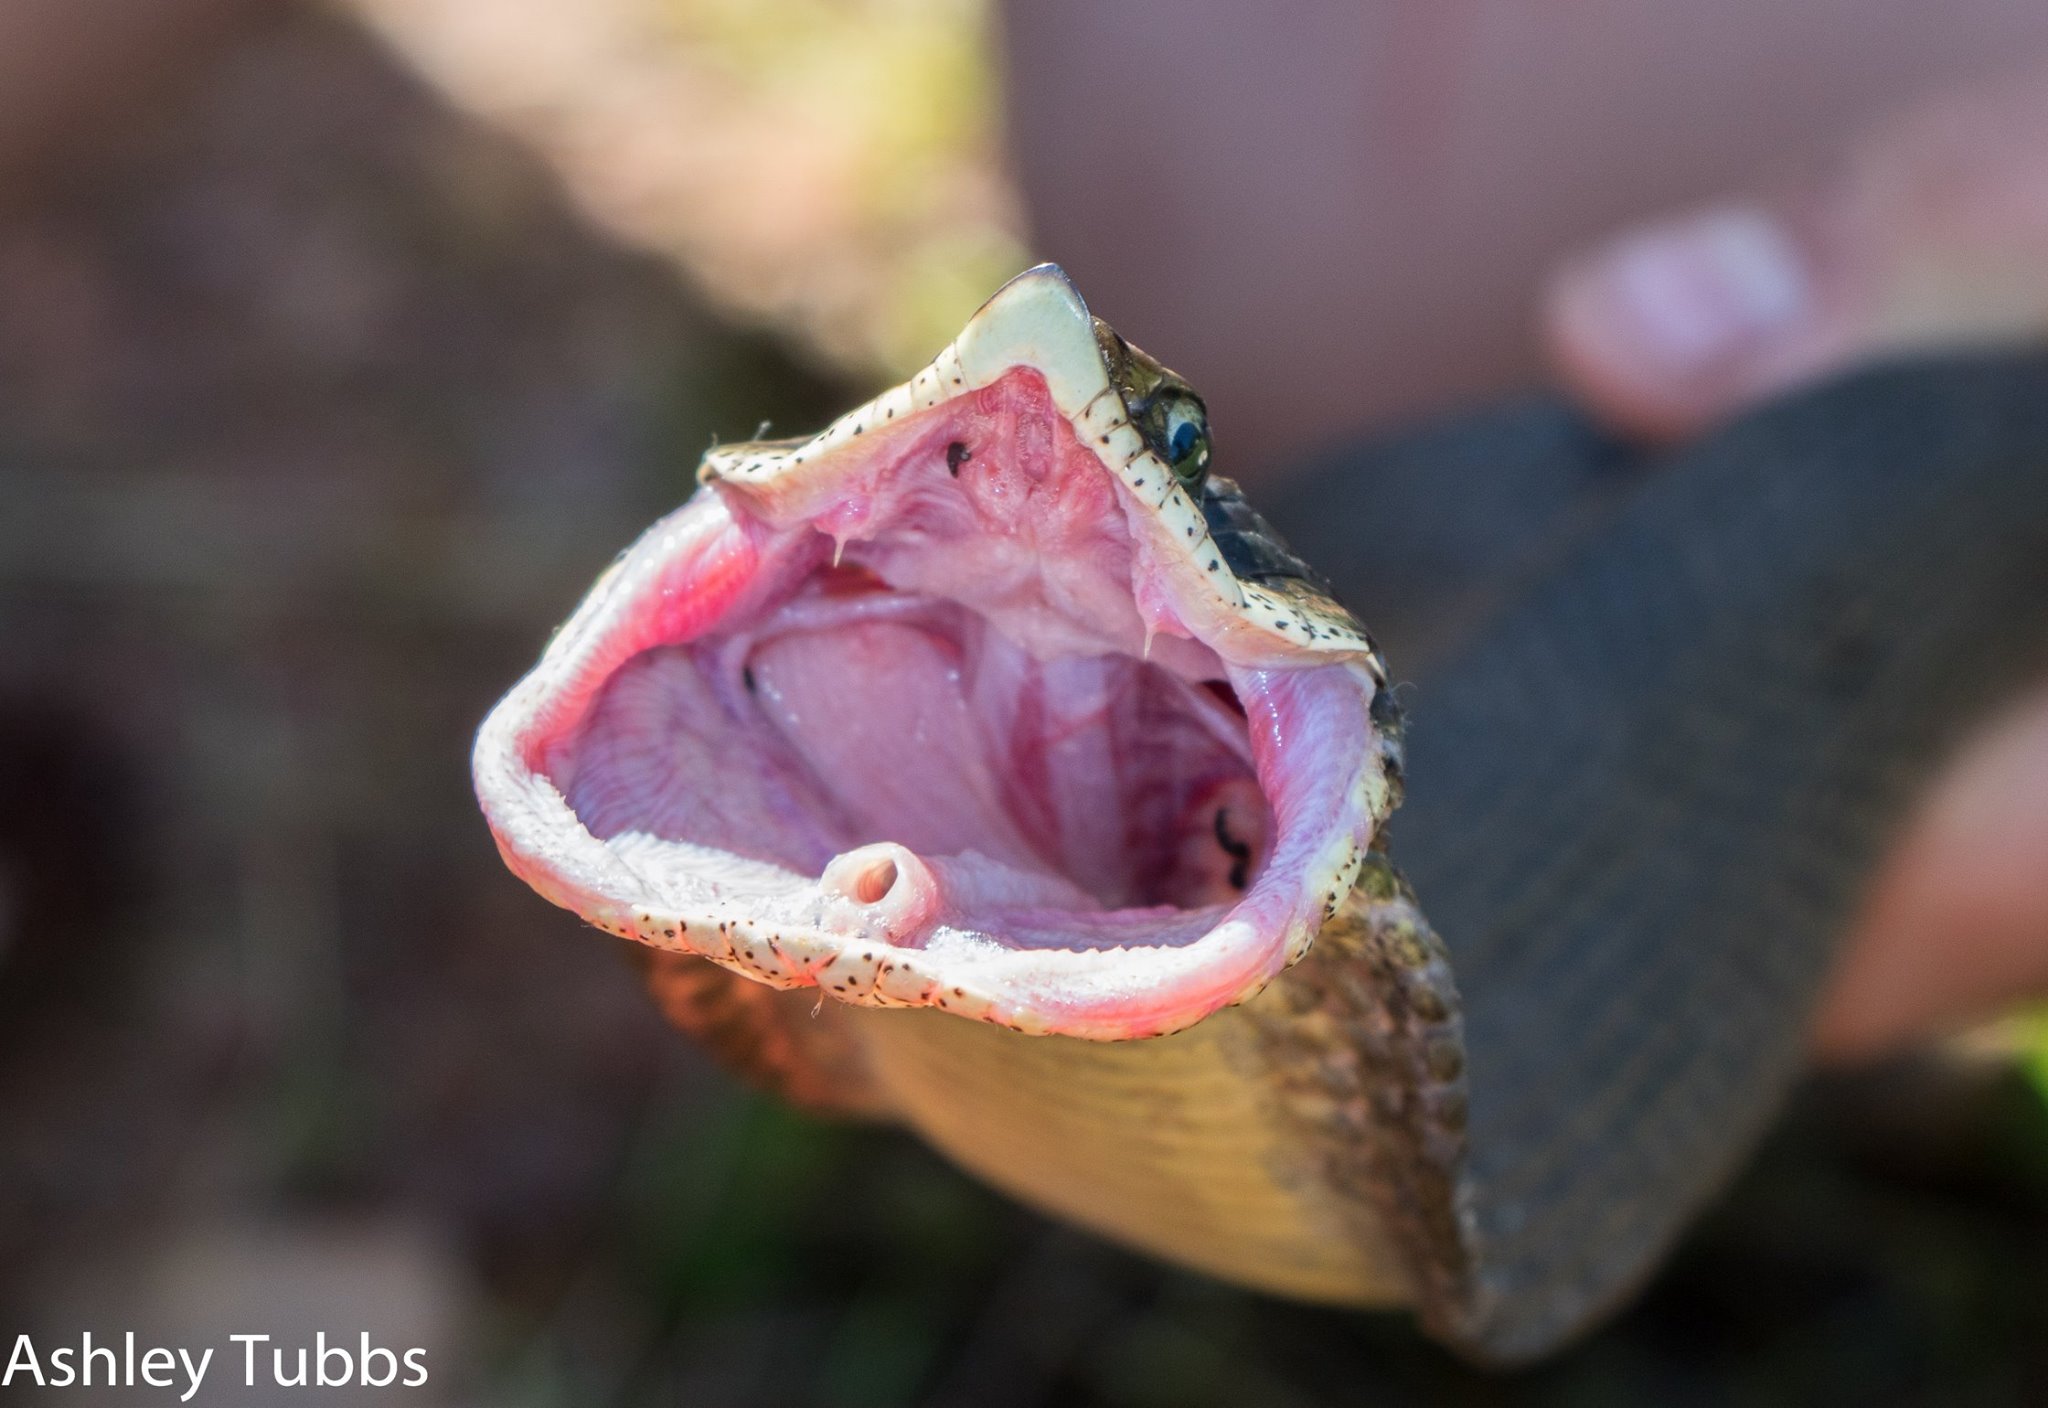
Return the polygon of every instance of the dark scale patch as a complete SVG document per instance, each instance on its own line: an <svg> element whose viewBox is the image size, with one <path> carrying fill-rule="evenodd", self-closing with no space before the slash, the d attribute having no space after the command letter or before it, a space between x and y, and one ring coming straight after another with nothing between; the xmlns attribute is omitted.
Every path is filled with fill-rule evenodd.
<svg viewBox="0 0 2048 1408"><path fill-rule="evenodd" d="M1249 505L1233 480L1212 477L1206 484L1201 498L1202 512L1212 538L1234 574L1242 579L1258 582L1291 579L1305 581L1326 594L1332 594L1328 582L1292 552L1280 534Z"/></svg>
<svg viewBox="0 0 2048 1408"><path fill-rule="evenodd" d="M1399 738L1403 724L1403 717L1393 689L1378 689L1369 706L1369 718L1382 735L1391 738Z"/></svg>
<svg viewBox="0 0 2048 1408"><path fill-rule="evenodd" d="M757 682L750 665L743 666L742 673L743 686L750 695L757 693Z"/></svg>
<svg viewBox="0 0 2048 1408"><path fill-rule="evenodd" d="M964 443L956 441L948 444L946 456L949 474L957 478L963 464L972 458L972 453Z"/></svg>

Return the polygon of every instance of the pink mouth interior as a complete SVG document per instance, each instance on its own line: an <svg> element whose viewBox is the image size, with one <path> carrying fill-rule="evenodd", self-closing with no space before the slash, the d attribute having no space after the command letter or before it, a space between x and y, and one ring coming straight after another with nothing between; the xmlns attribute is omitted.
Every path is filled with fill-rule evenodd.
<svg viewBox="0 0 2048 1408"><path fill-rule="evenodd" d="M1070 1028L1108 1036L1192 1021L1276 969L1334 902L1332 848L1360 850L1371 833L1356 787L1370 756L1369 691L1344 664L1228 665L1175 618L1134 525L1137 505L1052 406L1042 378L1024 370L834 449L829 472L723 483L650 531L514 698L510 752L480 772L480 793L512 865L547 894L608 926L647 934L644 915L741 916L754 931L893 945L975 965L997 954L1113 963L1004 970L1040 1012L1101 1010ZM1202 959L1142 978L1127 958L1199 948Z"/></svg>
<svg viewBox="0 0 2048 1408"><path fill-rule="evenodd" d="M1041 659L958 603L892 591L864 571L824 568L757 624L637 654L606 683L579 739L567 801L594 837L627 844L641 868L688 864L708 850L817 878L835 857L878 842L909 849L944 883L944 913L925 916L1014 947L1179 942L1198 937L1255 878L1271 820L1255 777L1244 717L1227 687L1189 683L1160 666L1115 653ZM893 943L920 947L928 926L891 926Z"/></svg>

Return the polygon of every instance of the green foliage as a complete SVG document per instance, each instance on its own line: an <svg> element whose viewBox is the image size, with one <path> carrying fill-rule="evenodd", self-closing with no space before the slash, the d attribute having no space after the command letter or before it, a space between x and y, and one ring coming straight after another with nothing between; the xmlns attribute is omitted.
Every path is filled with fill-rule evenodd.
<svg viewBox="0 0 2048 1408"><path fill-rule="evenodd" d="M1025 253L989 210L1006 199L992 173L1000 166L999 86L991 50L992 6L981 0L668 0L673 35L763 111L784 114L789 131L811 133L799 158L817 170L817 179L849 193L863 258L882 281L868 312L870 348L886 375L908 374L944 345L993 289L1027 262Z"/></svg>
<svg viewBox="0 0 2048 1408"><path fill-rule="evenodd" d="M2048 1005L2025 1013L2014 1020L2019 1049L2019 1064L2029 1082L2044 1101L2048 1103Z"/></svg>

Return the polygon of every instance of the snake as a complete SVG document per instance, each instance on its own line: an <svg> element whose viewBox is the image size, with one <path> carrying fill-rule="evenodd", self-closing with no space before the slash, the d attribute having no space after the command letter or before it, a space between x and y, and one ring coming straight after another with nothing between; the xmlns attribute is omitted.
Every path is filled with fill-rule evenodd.
<svg viewBox="0 0 2048 1408"><path fill-rule="evenodd" d="M1412 1313L1426 1332L1474 1361L1511 1366L1551 1353L1622 1307L1757 1143L1801 1069L1804 1032L1839 933L1920 788L1971 724L2048 666L2048 378L2037 358L1957 359L1870 375L1767 411L1647 465L1540 397L1328 461L1280 487L1285 539L1224 474L1200 394L1092 314L1065 273L1043 264L1004 284L925 369L810 436L713 446L692 495L621 554L477 732L472 779L501 856L540 896L637 945L658 1005L734 1070L808 1109L905 1125L971 1172L1035 1207L1151 1256L1282 1298ZM1402 675L1343 601L1386 604L1387 632L1419 661Z"/></svg>

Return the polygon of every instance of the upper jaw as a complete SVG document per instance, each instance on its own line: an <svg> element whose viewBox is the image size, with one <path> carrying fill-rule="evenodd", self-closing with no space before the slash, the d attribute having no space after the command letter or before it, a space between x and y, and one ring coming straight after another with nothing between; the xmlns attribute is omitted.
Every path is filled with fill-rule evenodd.
<svg viewBox="0 0 2048 1408"><path fill-rule="evenodd" d="M485 720L473 755L477 791L506 862L545 896L615 934L696 954L772 986L809 986L856 1006L929 1006L1029 1032L1112 1039L1171 1032L1248 996L1303 953L1352 880L1390 800L1386 740L1373 728L1371 705L1384 673L1363 634L1325 612L1302 612L1285 593L1245 582L1203 556L1203 513L1152 454L1111 383L1093 322L1062 275L1046 266L1013 280L924 373L801 443L714 451L702 472L716 486L651 528L595 588L534 669ZM1071 431L1116 479L1131 534L1143 625L1212 652L1244 707L1252 762L1277 824L1271 854L1257 880L1235 905L1182 915L1183 933L1161 936L1167 921L1132 928L1139 942L1118 945L1114 923L1081 946L1005 948L933 939L935 917L979 879L948 862L881 841L851 848L812 873L722 860L695 871L652 873L621 838L599 839L573 805L576 740L605 686L629 660L652 648L704 637L803 568L808 516L831 496L852 447L907 432L920 413L992 384L1020 365L1034 370Z"/></svg>
<svg viewBox="0 0 2048 1408"><path fill-rule="evenodd" d="M860 447L867 437L899 433L904 422L953 398L989 387L1017 368L1028 368L1042 378L1053 406L1126 494L1125 514L1151 598L1140 606L1158 615L1160 626L1198 638L1227 660L1247 664L1305 663L1309 657L1359 663L1383 686L1386 672L1371 638L1347 615L1264 582L1240 580L1216 546L1199 495L1180 485L1125 398L1147 389L1159 366L1093 318L1071 282L1057 266L1043 263L1012 278L977 311L961 334L910 381L845 414L808 440L733 445L708 452L699 470L700 481L745 502L749 513L780 524L805 520L843 487L839 454Z"/></svg>

